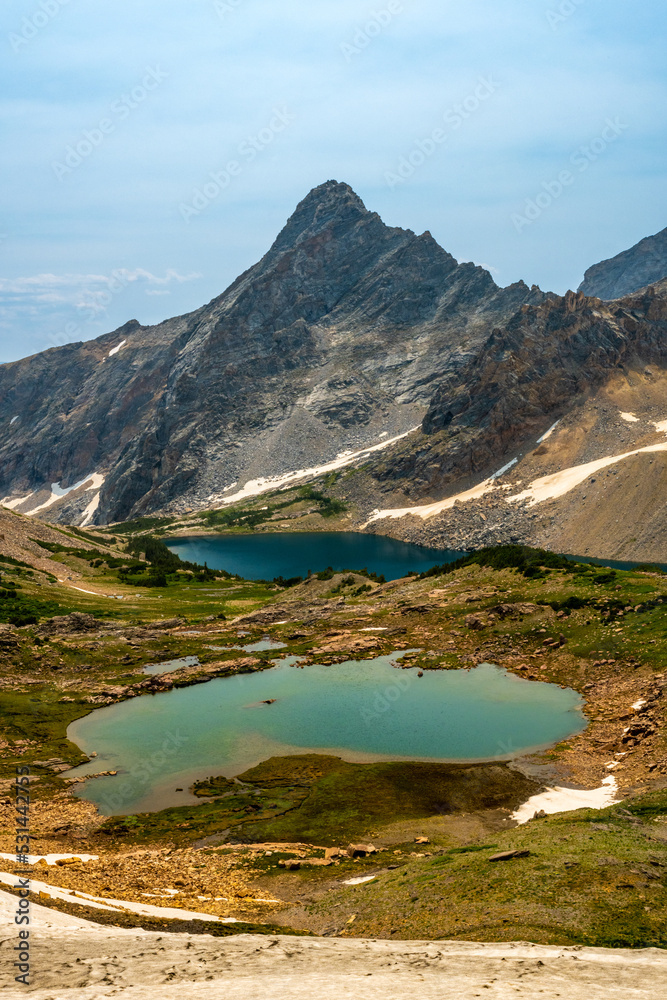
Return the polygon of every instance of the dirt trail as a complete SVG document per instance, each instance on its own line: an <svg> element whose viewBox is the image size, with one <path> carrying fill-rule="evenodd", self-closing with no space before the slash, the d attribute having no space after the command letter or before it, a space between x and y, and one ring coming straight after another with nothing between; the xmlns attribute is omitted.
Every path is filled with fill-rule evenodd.
<svg viewBox="0 0 667 1000"><path fill-rule="evenodd" d="M471 1000L477 996L493 1000L535 1000L607 1000L667 996L667 953L656 950L630 951L536 946L524 943L482 944L459 942L397 942L313 938L236 936L224 939L180 934L161 934L104 927L38 906L32 906L32 984L29 988L14 985L6 974L15 937L12 921L17 899L0 891L0 944L5 959L1 995L9 998L30 996L34 1000L97 1000L112 996L135 1000L205 1000L223 997L227 1000L337 1000L348 997L358 1000L443 1000Z"/></svg>

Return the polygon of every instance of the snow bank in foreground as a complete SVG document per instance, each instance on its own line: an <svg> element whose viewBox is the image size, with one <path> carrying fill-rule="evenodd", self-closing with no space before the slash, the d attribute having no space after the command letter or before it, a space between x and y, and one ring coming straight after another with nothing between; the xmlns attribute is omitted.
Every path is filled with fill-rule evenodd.
<svg viewBox="0 0 667 1000"><path fill-rule="evenodd" d="M543 811L548 814L567 812L585 808L601 809L613 804L616 800L616 795L618 788L616 779L610 776L604 779L601 787L593 790L564 788L557 786L532 797L510 817L521 825L531 820L536 812Z"/></svg>

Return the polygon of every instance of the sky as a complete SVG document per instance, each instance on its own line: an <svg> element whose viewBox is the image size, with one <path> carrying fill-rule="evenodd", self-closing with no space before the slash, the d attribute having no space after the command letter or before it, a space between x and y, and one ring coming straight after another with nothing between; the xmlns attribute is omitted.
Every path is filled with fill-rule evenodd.
<svg viewBox="0 0 667 1000"><path fill-rule="evenodd" d="M331 178L348 183L387 224L432 234L456 259L486 265L501 286L520 279L560 293L578 286L587 267L666 227L667 62L664 58L667 10L656 0L631 5L624 0L354 0L2 0L0 21L0 363L66 343L91 339L134 319L147 325L197 308L217 295L265 253L296 206L311 188Z"/></svg>

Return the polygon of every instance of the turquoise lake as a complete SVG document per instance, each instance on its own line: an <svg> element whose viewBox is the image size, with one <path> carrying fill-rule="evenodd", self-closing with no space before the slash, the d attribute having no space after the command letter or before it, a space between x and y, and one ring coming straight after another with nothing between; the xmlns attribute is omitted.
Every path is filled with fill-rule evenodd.
<svg viewBox="0 0 667 1000"><path fill-rule="evenodd" d="M387 537L354 532L304 532L300 533L264 533L183 538L165 541L169 548L184 560L208 565L212 569L224 570L250 580L265 579L270 581L281 575L286 579L298 576L305 577L310 569L315 573L331 566L335 571L368 569L390 580L401 578L411 571L423 572L437 565L454 561L465 553L423 547Z"/></svg>
<svg viewBox="0 0 667 1000"><path fill-rule="evenodd" d="M289 661L264 672L228 678L152 696L146 696L96 711L69 726L68 738L96 758L71 773L83 775L114 769L119 776L93 779L78 787L77 794L95 803L104 814L128 814L197 802L187 790L194 780L220 774L232 777L272 756L314 752L332 753L351 761L398 760L473 761L510 758L522 752L545 747L586 728L579 694L558 686L524 680L488 664L469 670L427 672L420 679L416 670L396 670L397 654L368 661L300 668Z"/></svg>

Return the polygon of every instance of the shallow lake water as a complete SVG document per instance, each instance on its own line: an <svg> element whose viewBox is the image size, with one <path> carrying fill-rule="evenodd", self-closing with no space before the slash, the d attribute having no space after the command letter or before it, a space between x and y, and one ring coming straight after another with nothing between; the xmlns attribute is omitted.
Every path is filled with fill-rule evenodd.
<svg viewBox="0 0 667 1000"><path fill-rule="evenodd" d="M301 668L286 661L267 671L213 681L100 709L69 726L68 738L96 758L71 774L91 774L104 770L117 770L119 776L94 779L78 787L77 794L97 804L104 814L128 814L196 802L187 790L194 780L214 775L234 776L272 756L316 752L331 753L351 761L400 760L468 761L511 758L521 752L547 746L584 729L580 695L555 685L527 681L488 664L471 670L427 671L421 679L416 670L395 669L396 657L384 656L375 660Z"/></svg>
<svg viewBox="0 0 667 1000"><path fill-rule="evenodd" d="M427 548L383 536L351 532L304 532L300 533L264 533L183 538L165 541L171 550L185 560L207 565L213 569L223 569L247 579L273 579L281 575L287 579L298 576L305 577L310 569L315 573L331 566L335 571L365 569L385 576L387 580L399 579L411 571L423 572L436 565L454 561L465 553Z"/></svg>

